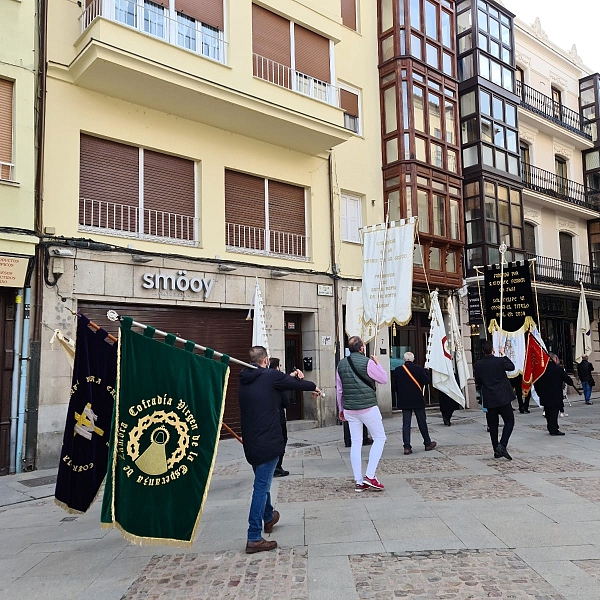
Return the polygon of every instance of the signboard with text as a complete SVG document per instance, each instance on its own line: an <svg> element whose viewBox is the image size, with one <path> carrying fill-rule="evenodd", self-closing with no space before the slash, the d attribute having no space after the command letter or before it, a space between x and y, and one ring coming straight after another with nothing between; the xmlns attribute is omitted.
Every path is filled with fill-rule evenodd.
<svg viewBox="0 0 600 600"><path fill-rule="evenodd" d="M20 288L24 286L29 259L24 257L19 257L0 255L0 287L9 287Z"/></svg>

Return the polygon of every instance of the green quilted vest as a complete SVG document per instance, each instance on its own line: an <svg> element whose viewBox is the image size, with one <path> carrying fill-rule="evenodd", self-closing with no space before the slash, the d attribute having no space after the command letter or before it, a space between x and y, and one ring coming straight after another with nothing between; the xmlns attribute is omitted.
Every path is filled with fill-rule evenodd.
<svg viewBox="0 0 600 600"><path fill-rule="evenodd" d="M360 379L353 371L348 362L348 358L343 358L338 365L338 372L342 382L343 388L343 403L344 409L351 410L359 410L369 408L377 405L377 401L376 392ZM355 352L350 354L355 369L368 381L374 381L367 375L367 366L369 359L361 353Z"/></svg>

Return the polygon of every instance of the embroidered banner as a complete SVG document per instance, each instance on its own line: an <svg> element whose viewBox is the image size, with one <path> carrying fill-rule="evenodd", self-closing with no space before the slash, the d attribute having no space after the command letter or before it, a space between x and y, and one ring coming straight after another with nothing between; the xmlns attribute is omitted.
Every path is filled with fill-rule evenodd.
<svg viewBox="0 0 600 600"><path fill-rule="evenodd" d="M106 475L108 456L108 445L114 401L117 366L117 345L109 339L105 330L94 330L89 325L89 319L79 314L77 325L76 343L71 391L55 491L55 502L70 512L85 513L94 500Z"/></svg>
<svg viewBox="0 0 600 600"><path fill-rule="evenodd" d="M132 320L125 317L121 323L119 347L119 377L110 448L110 461L102 508L103 527L117 526L128 540L138 543L191 546L208 491L218 444L229 372L229 357L225 355L220 362L212 360L213 350L207 349L204 357L193 353L194 343L188 341L184 349L174 347L175 336L169 334L163 343L152 338L155 330L148 326L142 335L131 330Z"/></svg>

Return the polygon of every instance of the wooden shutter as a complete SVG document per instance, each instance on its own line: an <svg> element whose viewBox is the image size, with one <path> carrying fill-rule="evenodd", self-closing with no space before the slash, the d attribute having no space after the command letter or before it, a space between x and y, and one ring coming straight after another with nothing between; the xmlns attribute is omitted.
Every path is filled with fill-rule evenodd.
<svg viewBox="0 0 600 600"><path fill-rule="evenodd" d="M8 80L0 79L0 162L12 163L13 131L13 82ZM0 166L0 179L10 180L10 168L7 166Z"/></svg>
<svg viewBox="0 0 600 600"><path fill-rule="evenodd" d="M268 184L269 200L269 225L271 241L270 247L272 252L306 257L305 190L301 187L270 180Z"/></svg>
<svg viewBox="0 0 600 600"><path fill-rule="evenodd" d="M80 142L80 192L79 221L81 225L100 227L134 232L138 230L139 182L139 148L87 135L81 133Z"/></svg>
<svg viewBox="0 0 600 600"><path fill-rule="evenodd" d="M194 161L152 151L144 150L144 228L146 234L191 241L195 239L194 223L195 207Z"/></svg>
<svg viewBox="0 0 600 600"><path fill-rule="evenodd" d="M326 38L304 28L298 25L294 25L295 47L295 70L304 74L325 82L330 82L329 40Z"/></svg>
<svg viewBox="0 0 600 600"><path fill-rule="evenodd" d="M234 171L225 170L225 209L226 231L226 245L258 250L265 250L265 184L263 178Z"/></svg>
<svg viewBox="0 0 600 600"><path fill-rule="evenodd" d="M357 29L356 16L356 0L341 0L341 11L342 21L345 26L355 30Z"/></svg>
<svg viewBox="0 0 600 600"><path fill-rule="evenodd" d="M252 29L253 53L276 62L286 67L291 67L290 24L288 20L254 4L252 6ZM263 76L256 72L256 59L255 62L255 75Z"/></svg>
<svg viewBox="0 0 600 600"><path fill-rule="evenodd" d="M342 239L346 241L359 242L360 238L359 229L362 225L362 208L360 198L343 194L342 197L342 206L343 210L342 215Z"/></svg>
<svg viewBox="0 0 600 600"><path fill-rule="evenodd" d="M347 113L352 116L357 117L359 116L359 100L358 95L343 89L340 89L340 100L341 108Z"/></svg>
<svg viewBox="0 0 600 600"><path fill-rule="evenodd" d="M224 29L223 4L223 0L175 0L175 10L182 13L195 20L223 31ZM167 8L168 6L168 0L165 0Z"/></svg>

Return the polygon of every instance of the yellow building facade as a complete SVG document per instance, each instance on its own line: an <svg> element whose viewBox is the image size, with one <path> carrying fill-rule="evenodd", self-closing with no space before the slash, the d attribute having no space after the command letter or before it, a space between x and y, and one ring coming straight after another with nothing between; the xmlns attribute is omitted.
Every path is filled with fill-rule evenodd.
<svg viewBox="0 0 600 600"><path fill-rule="evenodd" d="M73 2L60 0L49 5L44 210L45 239L47 277L43 305L43 347L56 327L73 336L77 310L114 332L105 315L108 308L246 361L253 325L246 318L258 279L264 302L271 355L285 358L286 368L299 367L326 392L324 398L294 397L287 418L322 425L335 423L335 352L343 333L341 304L346 287L362 276L361 226L383 222L380 122L375 11L348 10L349 2L219 0L214 2L95 0L80 8ZM59 454L71 380L69 363L57 352L43 355L39 404L38 467L53 466ZM224 421L238 428L237 369L232 370Z"/></svg>

